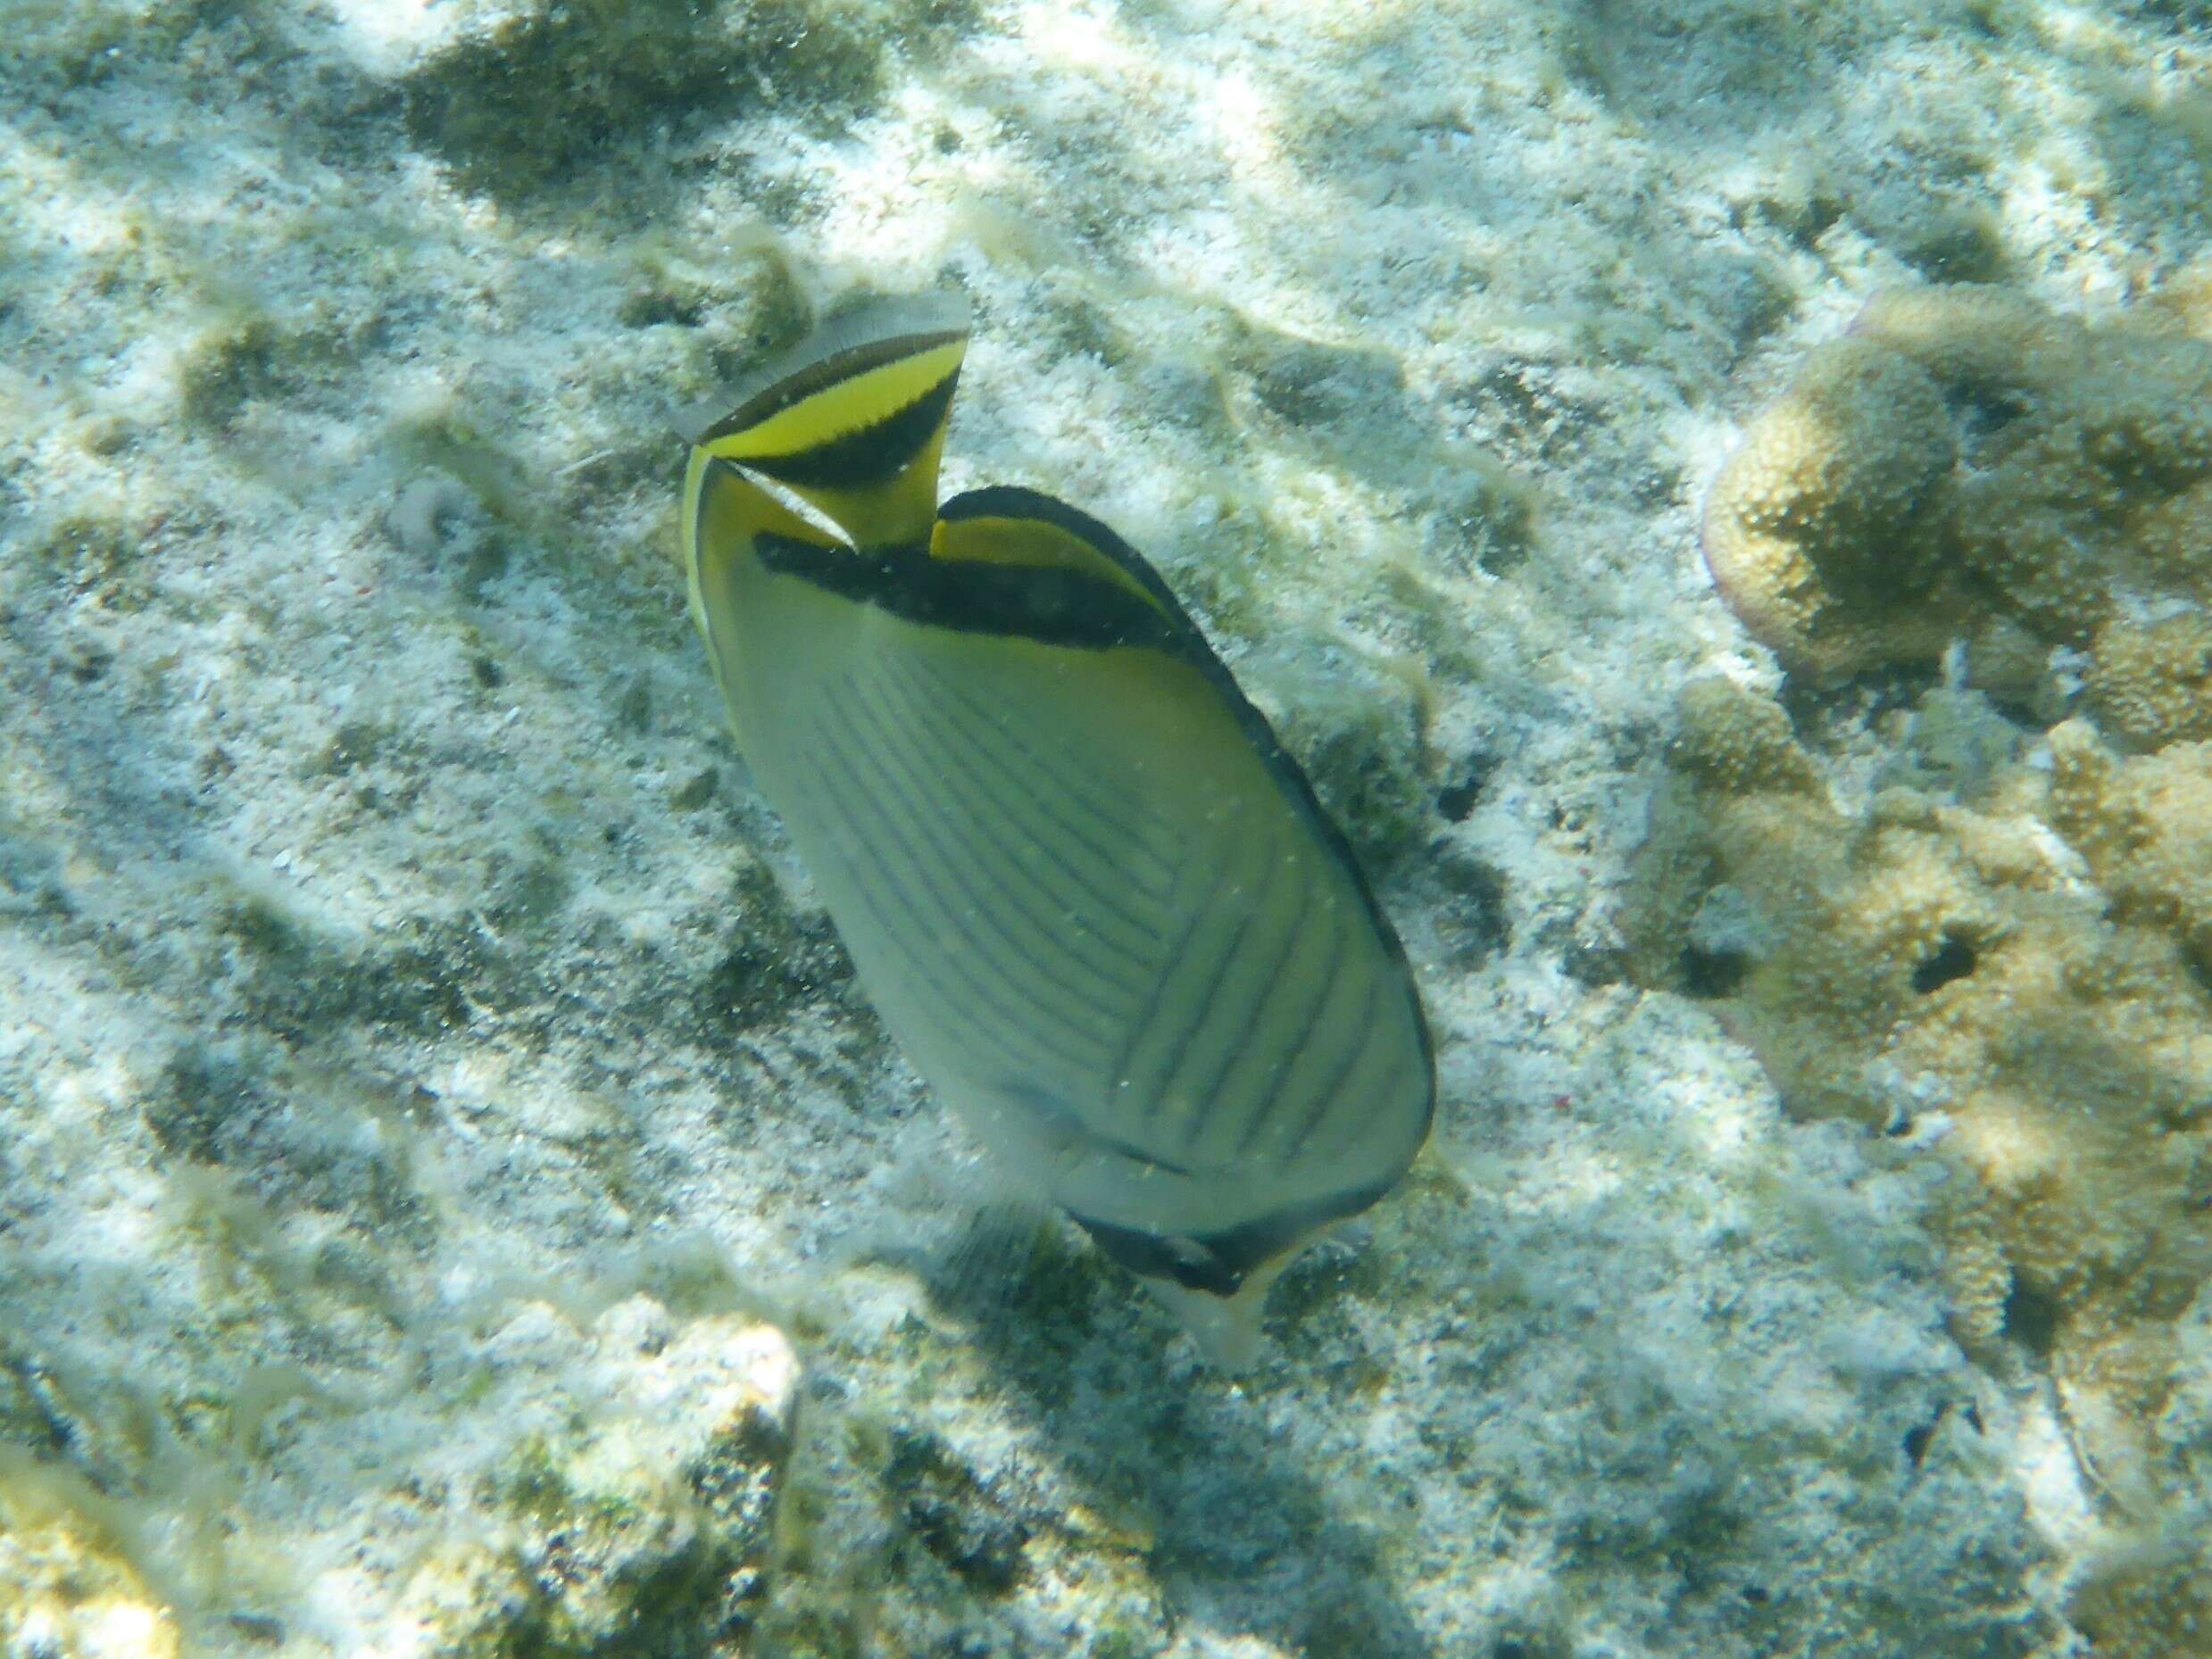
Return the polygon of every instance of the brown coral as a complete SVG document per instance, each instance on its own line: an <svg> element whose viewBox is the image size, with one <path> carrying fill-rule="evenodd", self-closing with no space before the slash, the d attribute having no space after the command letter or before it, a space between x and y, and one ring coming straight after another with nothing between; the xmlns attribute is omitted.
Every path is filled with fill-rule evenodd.
<svg viewBox="0 0 2212 1659"><path fill-rule="evenodd" d="M2114 629L2145 604L2212 605L2212 345L2158 322L2093 328L2002 290L1959 286L1879 297L1844 339L1816 351L1785 395L1760 415L1712 488L1703 528L1706 556L1719 592L1751 631L1794 669L1825 675L1936 655L1952 639L2025 635L2044 648L2137 644ZM2139 729L2165 742L2204 718L2200 697L2192 707L2150 711Z"/></svg>
<svg viewBox="0 0 2212 1659"><path fill-rule="evenodd" d="M2049 734L2055 765L2050 800L2050 822L2082 852L2109 896L2115 917L2167 933L2208 989L2212 987L2212 742L2175 743L2157 755L2122 760L2103 749L2087 723L2069 720Z"/></svg>
<svg viewBox="0 0 2212 1659"><path fill-rule="evenodd" d="M2187 610L2147 625L2121 620L2100 629L2092 647L2085 686L2089 705L2105 732L2132 750L2151 753L2174 742L2212 738L2212 615Z"/></svg>
<svg viewBox="0 0 2212 1659"><path fill-rule="evenodd" d="M1878 344L1847 339L1814 354L1787 397L1759 415L1709 499L1703 531L1707 559L1717 587L1750 631L1796 663L1824 668L1850 667L1886 656L1938 651L1945 637L1942 626L1917 627L1914 618L1934 619L1925 607L1905 602L1925 597L1938 568L1914 527L1955 460L1950 426L1937 382L1903 354Z"/></svg>
<svg viewBox="0 0 2212 1659"><path fill-rule="evenodd" d="M1995 759L1951 776L1956 800L1892 787L1856 814L1834 807L1780 708L1711 683L1689 690L1651 846L1639 940L1653 977L1702 992L1759 1055L1793 1111L1895 1126L1938 1107L1947 1122L1942 1153L1968 1179L1940 1212L1959 1338L1985 1356L2009 1337L2054 1375L2092 1474L2130 1514L2191 1482L2166 1415L2182 1376L2175 1323L2212 1276L2212 345L2159 324L2091 328L2000 289L1949 287L1885 296L1867 308L1849 338L1817 352L1786 396L1759 418L1708 502L1706 552L1722 594L1792 670L1826 674L1927 657L1964 638L1976 677L2020 706L2052 708L2054 651L2069 648L2087 713L2051 730L2045 769ZM2197 1595L2151 1554L2116 1564L2083 1593L2083 1624L2122 1652L2142 1609ZM1740 960L1716 962L1709 916L1755 914ZM1877 767L1876 780L1923 784L1945 770L1901 753ZM1938 714L1933 691L1908 731Z"/></svg>
<svg viewBox="0 0 2212 1659"><path fill-rule="evenodd" d="M2166 1539L2156 1537L2125 1552L2102 1566L2076 1593L2071 1611L2076 1623L2091 1639L2096 1659L2186 1659L2212 1651L2212 1566L2202 1558L2202 1537Z"/></svg>
<svg viewBox="0 0 2212 1659"><path fill-rule="evenodd" d="M1676 734L1668 752L1674 768L1707 784L1736 792L1804 792L1817 787L1817 776L1809 759L1797 742L1786 713L1771 701L1723 678L1693 680L1681 693Z"/></svg>
<svg viewBox="0 0 2212 1659"><path fill-rule="evenodd" d="M1955 1175L1930 1224L1950 1235L1944 1270L1960 1341L1986 1358L2008 1347L2050 1371L2093 1477L2133 1510L2155 1511L2190 1485L2173 1402L2186 1376L2176 1324L2212 1276L2212 743L2171 743L2157 757L2117 755L2078 719L2050 733L2051 765L2001 763L1971 807L1893 787L1855 813L1834 805L1780 707L1734 684L1708 680L1687 691L1632 911L1631 944L1650 980L1708 996L1726 1024L1754 1049L1792 1112L1926 1134ZM2115 1630L2125 1609L2183 1591L2152 1574L2116 1574L2096 1615ZM1709 921L1721 909L1757 918L1721 940Z"/></svg>

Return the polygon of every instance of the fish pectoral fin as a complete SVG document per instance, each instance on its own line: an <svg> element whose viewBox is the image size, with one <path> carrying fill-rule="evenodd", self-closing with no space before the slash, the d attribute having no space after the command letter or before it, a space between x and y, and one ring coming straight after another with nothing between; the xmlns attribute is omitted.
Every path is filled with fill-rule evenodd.
<svg viewBox="0 0 2212 1659"><path fill-rule="evenodd" d="M950 410L969 333L966 303L956 294L875 302L832 323L678 425L700 456L725 461L775 483L837 525L852 543L863 548L918 544L927 538L935 518L939 464Z"/></svg>

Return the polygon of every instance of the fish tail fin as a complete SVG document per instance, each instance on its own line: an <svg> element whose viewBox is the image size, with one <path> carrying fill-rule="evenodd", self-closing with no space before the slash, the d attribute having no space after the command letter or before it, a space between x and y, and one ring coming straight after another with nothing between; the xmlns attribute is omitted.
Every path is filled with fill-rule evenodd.
<svg viewBox="0 0 2212 1659"><path fill-rule="evenodd" d="M1262 1314L1267 1292L1292 1257L1286 1255L1254 1269L1234 1293L1225 1297L1187 1288L1160 1279L1146 1279L1145 1287L1168 1307L1193 1340L1209 1367L1232 1376L1250 1371L1258 1362L1263 1350Z"/></svg>
<svg viewBox="0 0 2212 1659"><path fill-rule="evenodd" d="M678 426L694 448L694 465L719 460L786 493L829 520L857 548L902 546L927 542L936 518L938 470L952 401L969 337L968 308L958 294L875 301L836 319Z"/></svg>

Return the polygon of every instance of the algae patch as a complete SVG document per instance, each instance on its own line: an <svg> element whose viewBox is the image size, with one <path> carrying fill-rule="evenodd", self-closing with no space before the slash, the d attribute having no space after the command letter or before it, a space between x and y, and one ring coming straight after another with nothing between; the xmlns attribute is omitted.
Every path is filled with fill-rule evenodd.
<svg viewBox="0 0 2212 1659"><path fill-rule="evenodd" d="M886 51L892 41L919 41L963 21L959 7L826 8L772 0L766 4L715 4L711 0L570 0L506 14L414 69L403 83L404 123L412 140L446 161L468 187L502 196L524 196L667 131L750 113L790 113L818 131L829 132L870 109L884 94Z"/></svg>

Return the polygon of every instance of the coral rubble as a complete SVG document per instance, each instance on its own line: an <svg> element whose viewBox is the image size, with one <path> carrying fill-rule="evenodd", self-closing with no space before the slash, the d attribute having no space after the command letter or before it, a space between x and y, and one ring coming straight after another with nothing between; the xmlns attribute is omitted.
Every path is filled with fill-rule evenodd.
<svg viewBox="0 0 2212 1659"><path fill-rule="evenodd" d="M131 1560L129 1548L78 1499L90 1498L91 1509L113 1509L35 1464L15 1449L0 1444L0 1652L14 1655L67 1655L71 1659L175 1659L179 1650L176 1621Z"/></svg>

